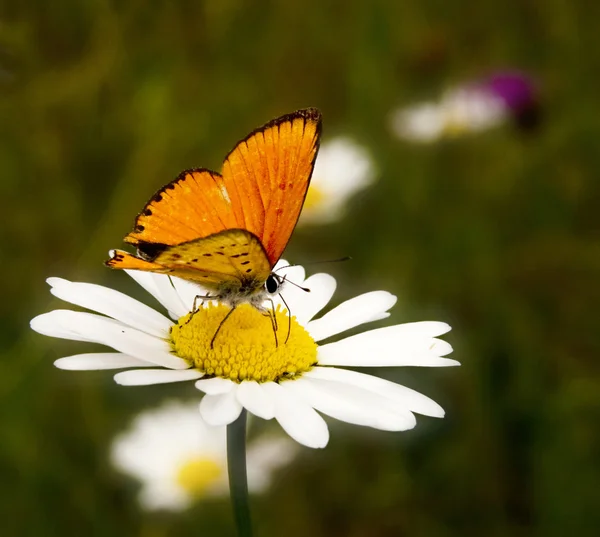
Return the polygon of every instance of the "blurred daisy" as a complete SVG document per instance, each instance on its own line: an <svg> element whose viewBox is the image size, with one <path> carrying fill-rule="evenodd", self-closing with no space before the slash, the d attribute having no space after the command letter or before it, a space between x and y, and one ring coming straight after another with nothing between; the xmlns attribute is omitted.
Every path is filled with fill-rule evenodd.
<svg viewBox="0 0 600 537"><path fill-rule="evenodd" d="M178 511L187 508L196 500L208 497L229 495L226 448L226 428L208 426L199 415L197 405L170 401L156 409L142 413L134 419L128 431L118 436L111 446L111 459L116 468L141 482L142 486L139 497L142 507L149 510L161 509ZM295 446L288 438L274 438L262 437L249 442L247 454L249 492L262 492L269 486L273 471L290 462L295 453Z"/></svg>
<svg viewBox="0 0 600 537"><path fill-rule="evenodd" d="M391 126L394 133L399 137L407 140L426 143L435 141L445 137L453 137L483 131L499 125L513 118L520 127L532 127L537 119L537 102L535 88L531 78L516 72L493 74L485 79L447 90L438 102L427 102L397 110L391 114Z"/></svg>
<svg viewBox="0 0 600 537"><path fill-rule="evenodd" d="M350 139L343 137L338 137L322 144L316 162L306 200L298 223L303 224L315 223L320 224L327 223L338 219L342 216L345 205L351 196L372 183L374 178L374 166L371 158L367 150Z"/></svg>
<svg viewBox="0 0 600 537"><path fill-rule="evenodd" d="M412 429L416 423L414 413L437 417L445 415L443 409L428 397L395 383L370 375L341 368L337 366L362 367L408 366L438 367L459 365L456 361L442 357L452 352L451 345L437 338L451 329L443 322L415 322L371 330L327 344L317 343L363 324L386 318L397 299L386 291L369 292L346 301L319 318L314 318L330 301L336 286L335 279L328 274L316 274L306 279L301 266L282 268L287 263L281 260L275 269L284 279L310 289L308 293L288 284L283 293L293 317L277 304L277 346L271 320L249 305L240 305L222 326L212 348L210 342L230 308L218 303L204 304L191 314L195 297L204 292L197 285L165 275L134 271L128 273L165 306L174 322L153 309L115 290L92 284L71 282L58 278L48 278L52 293L59 298L100 314L57 309L31 320L31 328L45 335L106 345L118 351L75 355L57 360L56 367L73 370L135 368L116 374L114 379L121 385L145 385L198 379L195 386L206 394L200 404L200 414L209 425L227 425L237 419L243 407L265 420L275 418L292 438L309 447L325 447L329 437L327 424L317 411L346 422L392 431Z"/></svg>

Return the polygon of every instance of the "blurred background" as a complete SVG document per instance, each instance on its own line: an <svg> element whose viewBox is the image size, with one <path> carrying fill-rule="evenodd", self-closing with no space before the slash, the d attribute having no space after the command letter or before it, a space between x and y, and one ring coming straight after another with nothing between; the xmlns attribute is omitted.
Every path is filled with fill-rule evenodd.
<svg viewBox="0 0 600 537"><path fill-rule="evenodd" d="M445 420L421 417L415 430L400 434L375 431L329 421L333 434L326 450L301 449L295 461L280 471L271 489L251 500L256 531L259 536L429 537L597 535L599 526L600 405L598 305L600 301L599 149L600 127L598 22L600 6L590 2L525 0L520 2L303 0L290 2L225 0L217 2L68 0L52 3L34 0L0 5L0 164L2 273L0 499L4 536L230 536L234 531L228 498L203 501L182 514L142 512L136 500L138 485L110 467L109 443L138 413L168 398L198 398L192 383L136 388L117 387L109 372L75 373L54 369L53 359L91 349L86 345L43 337L28 329L31 317L66 304L52 298L44 278L55 276L107 285L156 305L129 277L102 267L110 248L118 247L149 196L185 168L201 166L217 169L235 142L269 119L308 105L322 109L325 140L342 134L368 149L377 171L375 182L349 200L344 218L325 224L297 228L285 257L299 263L351 255L353 261L309 270L332 272L340 283L332 305L367 290L387 289L400 297L387 324L426 319L449 321L458 369L403 368L376 372L432 396L447 410ZM535 129L519 130L512 121L485 131L423 143L398 138L390 127L391 112L441 95L445 89L508 67L525 71L537 80L541 118Z"/></svg>

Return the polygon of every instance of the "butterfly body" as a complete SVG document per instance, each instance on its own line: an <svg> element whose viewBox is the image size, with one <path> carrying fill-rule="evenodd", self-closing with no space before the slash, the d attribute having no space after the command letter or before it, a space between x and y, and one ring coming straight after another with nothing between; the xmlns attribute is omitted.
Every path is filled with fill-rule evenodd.
<svg viewBox="0 0 600 537"><path fill-rule="evenodd" d="M305 109L278 118L257 129L236 145L225 160L221 174L202 168L185 171L153 196L136 219L134 229L124 240L137 248L137 256L117 249L107 263L111 268L141 270L171 274L199 284L214 297L234 308L241 303L248 303L264 312L263 302L278 291L284 280L272 271L282 254L298 219L308 188L320 141L321 117L317 109Z"/></svg>

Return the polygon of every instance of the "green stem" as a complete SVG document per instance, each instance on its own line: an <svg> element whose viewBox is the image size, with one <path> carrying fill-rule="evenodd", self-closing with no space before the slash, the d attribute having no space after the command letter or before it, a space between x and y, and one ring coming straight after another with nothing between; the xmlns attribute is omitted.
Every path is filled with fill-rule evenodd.
<svg viewBox="0 0 600 537"><path fill-rule="evenodd" d="M235 522L238 532L238 537L252 537L252 532L249 503L249 498L247 481L246 460L246 427L247 411L243 409L238 419L227 426L227 452L230 493L234 515Z"/></svg>

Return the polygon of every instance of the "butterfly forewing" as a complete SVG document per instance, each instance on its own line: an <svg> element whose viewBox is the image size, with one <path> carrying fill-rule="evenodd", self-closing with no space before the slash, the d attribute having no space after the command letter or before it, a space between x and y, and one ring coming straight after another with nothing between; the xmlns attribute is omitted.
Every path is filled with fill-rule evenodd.
<svg viewBox="0 0 600 537"><path fill-rule="evenodd" d="M207 236L226 229L239 227L231 209L231 202L220 174L202 169L182 171L179 177L158 191L148 203L136 219L134 230L125 237L125 241L137 245L144 243L173 245Z"/></svg>
<svg viewBox="0 0 600 537"><path fill-rule="evenodd" d="M315 109L305 109L279 118L258 129L238 144L228 156L223 166L223 181L232 201L232 209L237 220L243 223L242 227L252 232L261 240L272 267L281 256L296 224L307 192L318 149L321 127L321 114Z"/></svg>

